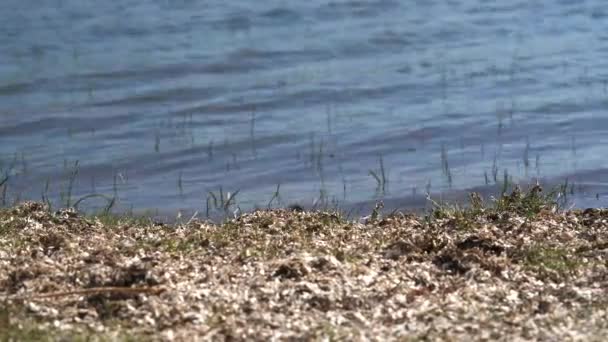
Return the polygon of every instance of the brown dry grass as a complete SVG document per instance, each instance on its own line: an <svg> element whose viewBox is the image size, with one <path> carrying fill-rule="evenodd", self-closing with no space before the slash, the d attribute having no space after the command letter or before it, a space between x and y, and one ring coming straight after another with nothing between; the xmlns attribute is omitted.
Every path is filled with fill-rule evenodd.
<svg viewBox="0 0 608 342"><path fill-rule="evenodd" d="M362 223L347 221L337 213L279 210L254 212L218 225L201 221L169 226L143 220L84 217L68 209L50 214L42 204L29 202L0 212L0 340L44 339L121 340L135 339L186 340L198 339L225 340L462 340L470 338L477 340L601 340L608 334L607 305L608 210L556 211L554 203L533 191L523 194L516 192L487 207L475 195L469 208L440 207L427 217L399 214Z"/></svg>

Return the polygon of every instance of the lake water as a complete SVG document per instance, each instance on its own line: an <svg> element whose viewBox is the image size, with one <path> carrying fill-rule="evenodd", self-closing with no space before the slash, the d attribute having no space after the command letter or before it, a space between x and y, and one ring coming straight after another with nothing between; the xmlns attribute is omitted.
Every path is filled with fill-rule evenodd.
<svg viewBox="0 0 608 342"><path fill-rule="evenodd" d="M387 1L244 1L190 0L120 1L52 0L40 2L4 0L0 6L0 168L9 175L5 200L49 198L58 203L72 187L72 202L83 195L98 193L118 197L117 208L205 211L215 195L238 192L232 201L243 209L300 203L306 206L336 203L346 207L383 198L394 206L410 207L424 205L424 192L458 198L469 189L491 188L505 178L524 183L539 178L554 185L567 179L576 186L577 206L605 206L608 193L608 3L604 1ZM104 204L98 197L89 199L87 205ZM76 169L71 187L69 173Z"/></svg>

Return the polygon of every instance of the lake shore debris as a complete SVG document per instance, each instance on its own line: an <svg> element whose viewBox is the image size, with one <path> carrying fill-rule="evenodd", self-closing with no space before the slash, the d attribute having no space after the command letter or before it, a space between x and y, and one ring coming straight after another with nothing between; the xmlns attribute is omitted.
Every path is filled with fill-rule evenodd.
<svg viewBox="0 0 608 342"><path fill-rule="evenodd" d="M594 209L562 211L538 189L525 193L515 191L487 205L476 195L468 207L438 207L426 216L396 213L367 220L348 221L339 213L275 209L244 214L220 224L194 219L168 226L145 218L82 215L69 208L51 213L43 203L27 202L0 211L0 340L54 339L86 337L95 340L230 340L467 340L602 340L608 333L608 209Z"/></svg>

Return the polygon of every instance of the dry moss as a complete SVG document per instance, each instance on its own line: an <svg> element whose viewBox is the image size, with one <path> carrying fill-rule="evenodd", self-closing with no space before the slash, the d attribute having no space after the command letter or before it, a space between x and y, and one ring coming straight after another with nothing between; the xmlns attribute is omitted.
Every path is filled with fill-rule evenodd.
<svg viewBox="0 0 608 342"><path fill-rule="evenodd" d="M599 339L608 333L605 304L608 233L608 211L599 209L559 212L553 203L537 193L513 193L487 206L477 197L469 208L439 208L427 217L397 214L363 223L345 220L339 213L280 210L254 212L220 225L198 220L181 225L166 225L147 220L137 220L85 217L67 209L51 214L42 204L29 202L0 212L0 298L4 298L4 316L0 321L10 332L1 339L35 339L42 334L53 337L78 336L119 336L112 333L138 334L147 339L182 340L196 338L252 340L283 339L389 340L394 339L512 339Z"/></svg>

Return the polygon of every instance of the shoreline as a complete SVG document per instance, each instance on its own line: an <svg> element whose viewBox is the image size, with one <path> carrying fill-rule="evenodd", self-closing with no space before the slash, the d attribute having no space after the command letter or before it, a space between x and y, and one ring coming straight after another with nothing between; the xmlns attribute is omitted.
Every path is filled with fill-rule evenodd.
<svg viewBox="0 0 608 342"><path fill-rule="evenodd" d="M48 211L42 203L26 202L0 212L0 340L62 339L142 340L234 339L238 340L299 339L366 340L525 339L571 339L600 340L608 333L606 304L608 247L608 209L560 210L553 195L534 187L525 193L517 189L491 203L471 194L468 207L440 204L426 215L373 213L364 220L348 220L339 213L276 209L248 213L220 224L194 219L172 226L143 218L81 215L72 210Z"/></svg>

